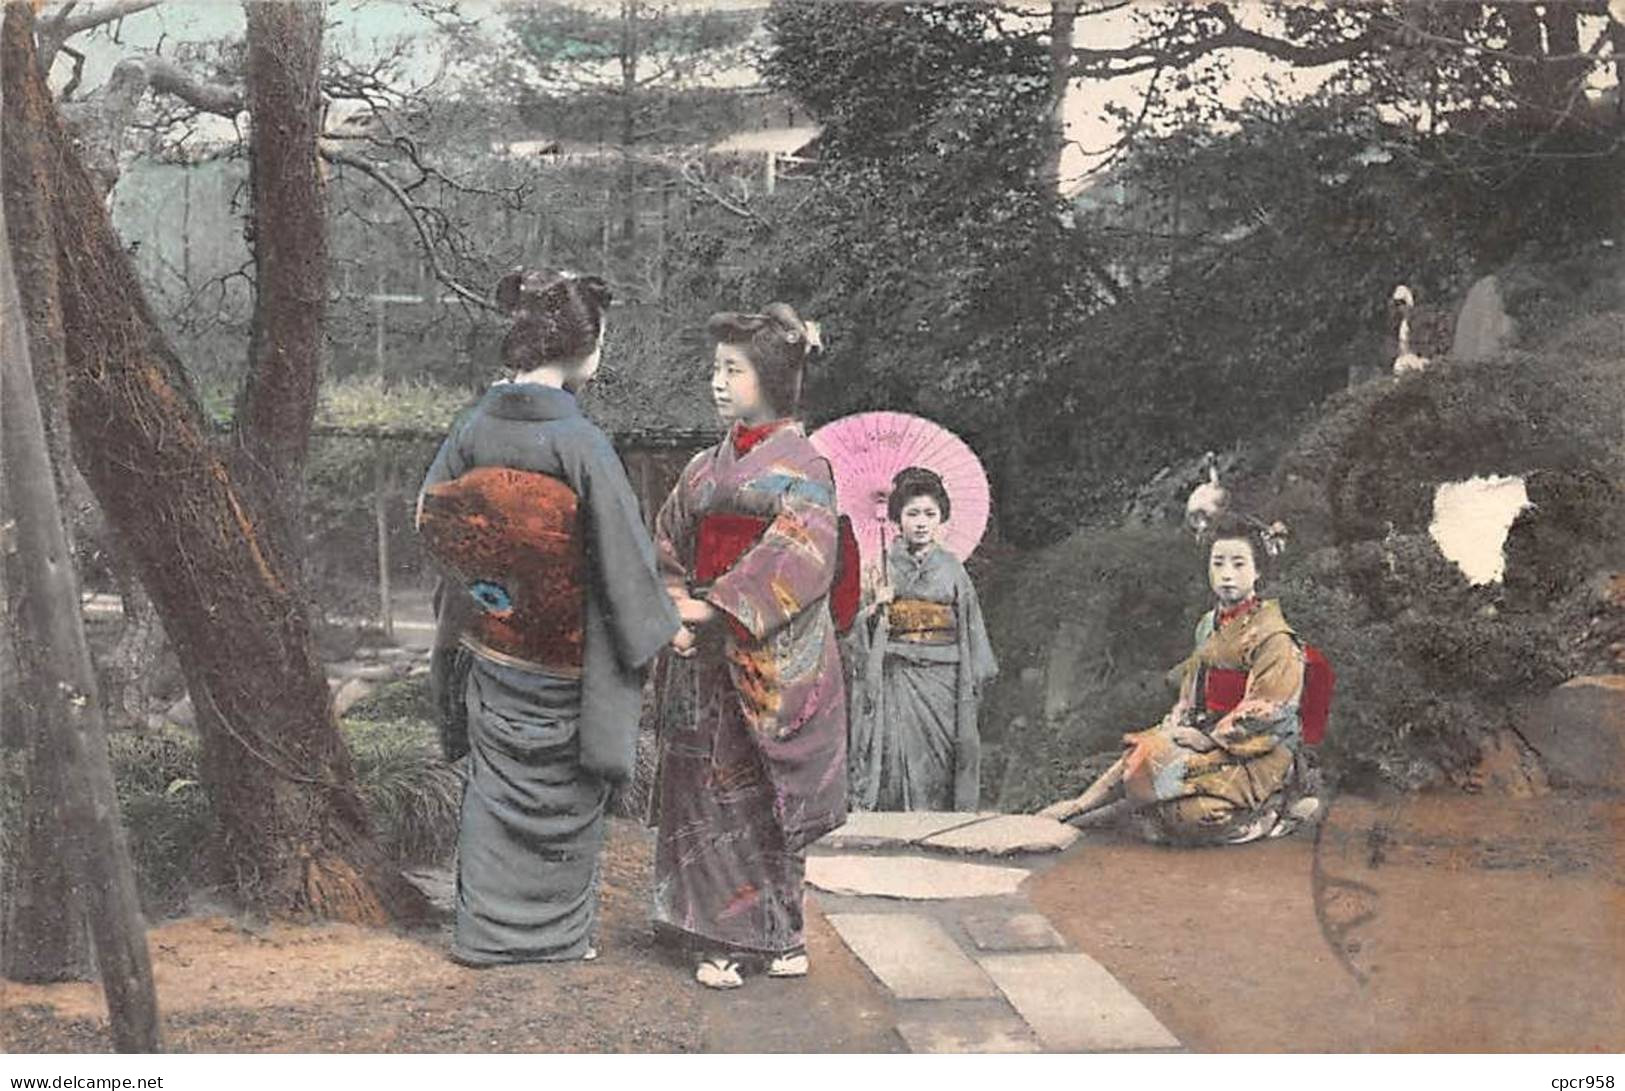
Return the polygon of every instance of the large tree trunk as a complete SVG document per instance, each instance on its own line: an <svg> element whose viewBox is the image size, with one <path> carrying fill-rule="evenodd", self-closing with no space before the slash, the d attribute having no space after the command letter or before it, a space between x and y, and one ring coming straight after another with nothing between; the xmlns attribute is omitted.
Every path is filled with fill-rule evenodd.
<svg viewBox="0 0 1625 1091"><path fill-rule="evenodd" d="M82 469L133 560L181 660L204 740L206 785L214 807L224 874L249 904L274 912L314 914L367 923L424 915L427 901L392 868L375 842L354 782L351 760L334 721L328 687L317 662L296 564L275 529L275 511L241 483L253 454L243 447L233 460L215 443L185 369L158 329L92 180L70 145L47 89L32 62L32 11L25 2L8 5L0 50L5 76L6 124L17 121L19 166L48 163L69 383L70 416ZM268 398L281 381L262 377L255 398ZM276 429L260 450L279 448L289 433ZM275 115L257 118L257 128L278 129Z"/></svg>
<svg viewBox="0 0 1625 1091"><path fill-rule="evenodd" d="M239 438L253 465L265 471L259 484L280 498L298 495L316 405L324 334L328 249L324 190L317 149L321 126L320 67L324 4L258 0L244 4L247 18L247 101L253 122L250 135L250 180L255 228L252 243L256 275L248 376L237 417ZM286 503L286 511L298 511L298 504Z"/></svg>
<svg viewBox="0 0 1625 1091"><path fill-rule="evenodd" d="M7 602L8 645L4 650L4 724L0 738L18 749L22 775L33 790L23 793L13 856L6 861L3 878L8 894L5 918L0 924L0 975L12 980L41 982L87 978L92 972L90 942L70 872L56 863L69 857L66 789L57 778L67 759L64 739L42 718L50 697L35 690L43 675L26 667L40 659L36 633L23 624L28 581L14 540L5 551L3 575ZM71 462L66 390L66 361L53 259L55 243L46 206L32 196L48 189L43 164L21 164L12 155L19 131L7 116L0 151L7 167L0 175L0 189L7 207L6 230L0 237L10 275L31 288L19 310L9 310L7 336L28 351L56 497L70 497L87 491ZM14 501L9 495L3 509L10 520ZM71 554L73 535L65 543Z"/></svg>
<svg viewBox="0 0 1625 1091"><path fill-rule="evenodd" d="M1051 194L1059 195L1061 179L1061 166L1066 145L1065 118L1065 105L1073 63L1074 29L1080 6L1079 0L1051 0L1050 37L1050 100L1046 134L1048 146L1043 166L1044 180Z"/></svg>
<svg viewBox="0 0 1625 1091"><path fill-rule="evenodd" d="M72 931L72 906L81 900L89 910L90 931L106 998L114 1049L123 1052L156 1052L160 1047L159 1018L144 925L121 823L92 665L80 615L78 590L22 322L23 310L5 231L0 229L0 459L17 539L16 562L26 576L21 612L29 638L18 645L26 691L34 697L39 745L31 746L30 772L40 777L28 794L47 794L65 835L65 851L57 857L24 859L22 868L66 870L78 889L54 908L59 931ZM39 79L30 57L5 56L0 65L29 59L29 72ZM42 906L22 907L36 914Z"/></svg>

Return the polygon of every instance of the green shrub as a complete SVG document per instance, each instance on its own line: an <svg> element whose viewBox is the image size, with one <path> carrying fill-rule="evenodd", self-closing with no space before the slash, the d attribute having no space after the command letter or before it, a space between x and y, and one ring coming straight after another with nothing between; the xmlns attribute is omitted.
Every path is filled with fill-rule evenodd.
<svg viewBox="0 0 1625 1091"><path fill-rule="evenodd" d="M419 675L379 685L373 692L350 707L345 716L346 721L382 722L412 720L424 724L432 737L437 712L431 698L428 675Z"/></svg>
<svg viewBox="0 0 1625 1091"><path fill-rule="evenodd" d="M211 884L207 847L214 831L209 798L199 779L200 745L196 734L175 727L157 732L115 732L108 743L118 800L141 899L150 915L161 916L181 909L189 891ZM461 774L441 759L431 722L421 718L382 714L414 706L420 697L417 679L381 688L365 718L349 718L340 725L351 749L358 786L381 844L401 867L443 862L455 846L462 786ZM0 754L0 854L8 859L14 847L24 790L19 754Z"/></svg>
<svg viewBox="0 0 1625 1091"><path fill-rule="evenodd" d="M199 780L200 742L195 734L175 727L156 732L115 732L108 737L109 754L129 849L143 903L153 912L166 913L181 907L189 890L208 883L207 854L198 850L209 843L213 827L209 799Z"/></svg>
<svg viewBox="0 0 1625 1091"><path fill-rule="evenodd" d="M455 847L463 782L461 774L443 760L432 724L416 717L373 721L350 718L343 722L344 731L351 749L357 781L380 840L392 859L404 866L443 862Z"/></svg>
<svg viewBox="0 0 1625 1091"><path fill-rule="evenodd" d="M1208 598L1201 553L1188 534L1174 527L1134 527L1085 531L1015 563L984 589L990 635L1002 669L982 708L983 735L999 758L984 769L984 797L1006 810L1029 810L1077 788L1079 767L1093 755L1115 748L1121 733L1154 724L1172 702L1167 670L1190 653L1193 628ZM1053 686L1063 710L1055 717L1046 716L1046 687ZM1064 672L1071 683L1056 681Z"/></svg>

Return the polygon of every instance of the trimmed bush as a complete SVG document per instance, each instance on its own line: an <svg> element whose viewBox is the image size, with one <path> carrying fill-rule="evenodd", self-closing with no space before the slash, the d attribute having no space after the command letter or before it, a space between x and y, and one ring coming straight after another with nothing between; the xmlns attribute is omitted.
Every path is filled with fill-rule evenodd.
<svg viewBox="0 0 1625 1091"><path fill-rule="evenodd" d="M1076 791L1080 767L1095 754L1116 748L1121 733L1146 727L1161 717L1174 698L1166 678L1169 668L1190 653L1193 629L1208 600L1201 549L1177 527L1134 527L1083 531L1012 566L986 587L989 632L1002 668L982 707L982 733L999 760L985 763L983 797L1003 810L1024 811L1052 801L1065 791ZM1046 702L1064 706L1054 718L1046 716Z"/></svg>

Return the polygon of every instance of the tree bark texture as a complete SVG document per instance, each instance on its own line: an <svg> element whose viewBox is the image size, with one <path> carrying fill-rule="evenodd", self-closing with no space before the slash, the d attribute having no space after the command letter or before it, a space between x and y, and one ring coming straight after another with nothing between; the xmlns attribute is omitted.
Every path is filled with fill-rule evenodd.
<svg viewBox="0 0 1625 1091"><path fill-rule="evenodd" d="M145 929L120 817L92 664L80 614L78 588L29 356L22 305L9 247L0 245L0 458L17 541L16 563L23 571L21 613L28 639L17 643L26 689L37 699L35 724L39 745L29 747L29 770L41 779L24 790L50 793L67 851L59 857L19 860L22 868L67 870L77 890L57 907L21 906L26 914L54 907L59 930L72 931L73 917L64 907L84 903L108 1009L113 1047L120 1052L155 1052L160 1048L159 1019ZM36 83L39 78L31 56L5 55L0 64L7 67L25 59ZM0 90L0 113L10 101Z"/></svg>
<svg viewBox="0 0 1625 1091"><path fill-rule="evenodd" d="M0 927L0 977L35 982L86 979L92 972L91 946L70 872L55 862L68 859L67 799L59 775L67 759L63 741L42 718L49 696L36 690L42 676L27 667L39 659L35 634L22 623L28 586L13 532L4 557L8 633L4 695L4 741L18 746L23 783L33 787L22 795L14 858L5 862L6 916ZM69 516L65 528L71 557L75 535L85 530L80 498L88 491L72 465L67 411L65 350L55 278L49 272L55 244L47 207L32 196L47 189L42 164L20 163L12 154L19 135L15 125L5 124L0 150L6 164L0 180L7 212L0 245L8 245L9 275L32 289L7 314L7 353L16 345L27 352L57 498L69 498ZM14 510L10 494L3 509L9 521Z"/></svg>
<svg viewBox="0 0 1625 1091"><path fill-rule="evenodd" d="M1074 29L1079 10L1079 0L1051 0L1050 41L1051 74L1047 140L1048 146L1043 168L1046 182L1051 193L1058 196L1061 182L1061 166L1066 146L1065 105L1073 63Z"/></svg>
<svg viewBox="0 0 1625 1091"><path fill-rule="evenodd" d="M249 905L272 912L316 915L372 924L424 915L427 901L391 867L372 835L315 651L295 556L282 546L274 506L242 482L267 471L257 452L297 450L309 432L278 407L253 410L270 436L228 451L215 442L185 369L156 324L93 181L77 158L32 59L31 9L24 2L8 5L0 48L4 65L6 126L18 125L17 165L47 179L66 352L70 417L82 470L132 559L181 661L203 738L204 778L213 805L224 877ZM301 382L263 376L249 403L268 400L275 389L300 398ZM290 342L269 338L273 348L254 362L283 366ZM257 119L257 127L276 129L275 113Z"/></svg>

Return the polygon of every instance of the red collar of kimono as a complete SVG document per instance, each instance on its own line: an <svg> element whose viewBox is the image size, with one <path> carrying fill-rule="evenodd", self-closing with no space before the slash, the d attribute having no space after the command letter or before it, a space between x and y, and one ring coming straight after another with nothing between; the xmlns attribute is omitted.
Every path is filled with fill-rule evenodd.
<svg viewBox="0 0 1625 1091"><path fill-rule="evenodd" d="M731 439L736 456L743 456L777 430L790 423L790 418L783 418L754 426L748 426L741 423L736 424Z"/></svg>
<svg viewBox="0 0 1625 1091"><path fill-rule="evenodd" d="M1253 611L1260 605L1260 601L1255 594L1235 606L1220 609L1217 616L1217 627L1221 627L1228 623Z"/></svg>

